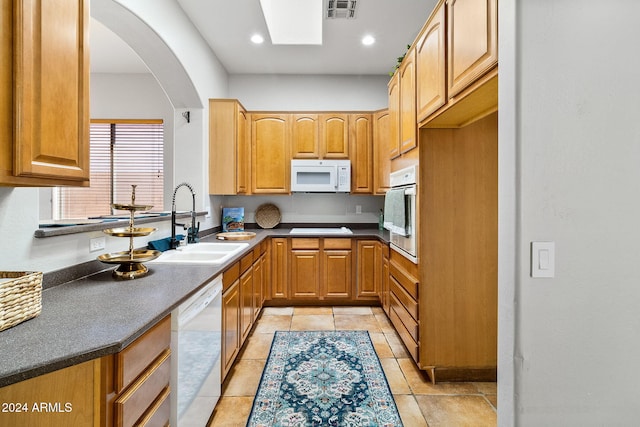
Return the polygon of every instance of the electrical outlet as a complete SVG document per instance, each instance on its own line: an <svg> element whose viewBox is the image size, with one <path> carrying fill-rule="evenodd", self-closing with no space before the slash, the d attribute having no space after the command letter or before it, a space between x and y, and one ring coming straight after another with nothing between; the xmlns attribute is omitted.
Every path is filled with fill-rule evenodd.
<svg viewBox="0 0 640 427"><path fill-rule="evenodd" d="M356 205L355 208L355 212L356 214L360 214L362 213L362 209L361 205Z"/></svg>
<svg viewBox="0 0 640 427"><path fill-rule="evenodd" d="M90 252L92 252L100 250L104 250L106 246L106 238L104 237L98 237L90 239Z"/></svg>

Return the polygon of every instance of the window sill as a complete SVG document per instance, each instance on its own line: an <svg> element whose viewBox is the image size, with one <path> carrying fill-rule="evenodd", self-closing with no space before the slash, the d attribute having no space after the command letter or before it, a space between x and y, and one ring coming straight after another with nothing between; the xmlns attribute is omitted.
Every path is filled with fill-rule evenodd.
<svg viewBox="0 0 640 427"><path fill-rule="evenodd" d="M44 238L65 235L82 233L96 231L100 231L112 228L126 227L130 224L128 219L120 219L116 220L110 219L105 219L104 221L96 223L88 224L71 225L47 227L37 229L34 233L34 237L39 238ZM138 218L135 219L135 225L164 221L170 221L171 217L170 213L157 216ZM190 211L182 211L176 214L176 218L190 218ZM208 214L206 211L196 212L196 216L204 216Z"/></svg>

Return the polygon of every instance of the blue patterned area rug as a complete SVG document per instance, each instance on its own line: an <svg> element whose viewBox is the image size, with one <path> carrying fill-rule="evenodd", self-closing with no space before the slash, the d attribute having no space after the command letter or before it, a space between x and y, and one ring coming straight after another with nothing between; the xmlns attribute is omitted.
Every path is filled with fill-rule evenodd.
<svg viewBox="0 0 640 427"><path fill-rule="evenodd" d="M389 426L403 426L380 363L367 331L311 331L293 332L277 331L275 335L247 425L252 427L309 426Z"/></svg>

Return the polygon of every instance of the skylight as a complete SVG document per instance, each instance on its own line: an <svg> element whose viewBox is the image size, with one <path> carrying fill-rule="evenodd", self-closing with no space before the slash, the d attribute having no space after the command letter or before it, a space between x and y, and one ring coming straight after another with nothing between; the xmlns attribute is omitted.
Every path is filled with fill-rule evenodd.
<svg viewBox="0 0 640 427"><path fill-rule="evenodd" d="M260 0L261 5L271 40L273 44L294 45L322 45L322 40L323 0Z"/></svg>

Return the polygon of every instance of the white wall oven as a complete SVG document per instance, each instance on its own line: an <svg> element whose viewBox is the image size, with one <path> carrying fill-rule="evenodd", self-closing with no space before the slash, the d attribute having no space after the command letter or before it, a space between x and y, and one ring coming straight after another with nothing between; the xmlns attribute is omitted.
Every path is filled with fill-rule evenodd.
<svg viewBox="0 0 640 427"><path fill-rule="evenodd" d="M390 231L390 243L391 249L399 253L410 260L414 263L418 264L418 245L416 220L418 165L409 167L390 173L390 188L385 195L384 214L384 228Z"/></svg>

